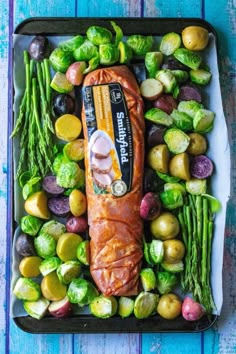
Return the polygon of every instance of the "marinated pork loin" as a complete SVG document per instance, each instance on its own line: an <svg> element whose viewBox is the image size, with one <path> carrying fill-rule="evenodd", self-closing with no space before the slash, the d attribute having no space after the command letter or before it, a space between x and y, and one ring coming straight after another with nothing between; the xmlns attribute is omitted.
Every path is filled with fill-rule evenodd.
<svg viewBox="0 0 236 354"><path fill-rule="evenodd" d="M112 165L112 159L110 155L108 157L104 158L97 158L94 156L92 156L91 161L91 166L92 170L98 173L105 174L109 173L111 171Z"/></svg>
<svg viewBox="0 0 236 354"><path fill-rule="evenodd" d="M107 296L114 295L121 296L136 295L138 291L138 280L143 255L142 248L142 240L143 224L139 213L139 209L142 197L142 188L144 156L144 130L143 103L137 83L133 75L126 66L116 66L118 67L105 68L94 71L86 76L83 85L83 97L84 101L82 117L85 140L86 196L87 194L89 233L91 238L90 247L90 271L95 282L102 293ZM100 164L100 172L105 171L104 167L109 168L109 144L100 136L91 149L89 143L95 131L99 135L104 129L104 116L111 121L111 111L113 115L113 128L108 127L106 132L113 140L119 155L121 172L119 177L119 167L113 161L114 181L118 183L118 192L122 191L123 185L127 187L123 195L119 196L113 195L111 189L100 194L94 187L94 179L101 186L111 182L110 175L106 173L98 173L92 169L99 167L98 158L108 158ZM111 103L105 103L97 112L103 111L101 115L91 116L91 96L97 102L107 99L109 91ZM125 108L121 111L116 109L115 113L111 109L122 103ZM102 95L100 101L97 97L105 92L105 99ZM110 83L118 83L119 87L114 85ZM127 110L128 116L127 120L125 110ZM97 160L93 159L94 154Z"/></svg>

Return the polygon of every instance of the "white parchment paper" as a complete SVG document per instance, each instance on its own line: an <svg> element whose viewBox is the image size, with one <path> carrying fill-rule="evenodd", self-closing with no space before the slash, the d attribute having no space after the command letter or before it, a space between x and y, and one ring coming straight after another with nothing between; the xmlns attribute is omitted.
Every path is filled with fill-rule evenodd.
<svg viewBox="0 0 236 354"><path fill-rule="evenodd" d="M216 113L214 128L208 136L209 147L207 153L214 163L215 169L211 182L212 195L219 199L222 205L221 211L217 213L214 222L214 237L212 247L211 280L213 295L216 307L215 314L219 315L221 311L223 299L222 290L222 275L225 225L227 201L230 195L230 152L228 139L227 126L223 111L219 77L216 44L216 40L213 34L210 34L210 39L208 47L204 52L204 59L209 66L212 73L212 79L209 85L203 88L203 103L204 107ZM15 97L13 109L15 113L18 111L19 103L22 96L22 92L25 81L24 75L23 50L28 47L30 42L33 37L21 35L14 35L14 81ZM23 215L23 202L18 185L15 182L15 220L18 222ZM24 316L27 315L22 306L22 302L16 299L12 293L11 310L12 317ZM16 253L13 243L12 276L12 288L20 275L18 269L20 258ZM56 46L60 41L70 38L69 37L53 36L49 38L52 46ZM18 159L19 148L17 139L14 144L15 149L14 154L15 159ZM14 240L14 244L20 232L18 228ZM160 38L156 37L156 41L159 42Z"/></svg>

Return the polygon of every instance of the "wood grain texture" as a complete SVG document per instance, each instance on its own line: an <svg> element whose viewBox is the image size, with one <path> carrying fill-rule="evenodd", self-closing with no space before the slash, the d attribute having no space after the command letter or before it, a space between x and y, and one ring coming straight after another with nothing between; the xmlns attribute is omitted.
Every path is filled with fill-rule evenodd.
<svg viewBox="0 0 236 354"><path fill-rule="evenodd" d="M5 295L6 234L5 227L0 236L0 284L1 288L0 305L0 352L20 354L21 353L56 353L60 354L69 353L96 354L162 353L160 354L175 353L185 354L189 353L230 354L236 352L236 337L235 333L236 323L235 317L236 251L235 239L236 229L235 223L236 217L236 204L235 200L236 186L236 124L234 120L236 115L236 16L234 0L221 0L217 2L193 0L171 0L167 2L156 0L105 0L101 1L71 0L66 1L58 0L40 0L33 1L19 0L14 2L13 28L27 17L43 16L68 17L68 16L99 17L205 17L216 29L219 35L221 79L223 100L229 129L229 137L232 149L232 199L228 206L224 264L224 301L222 315L215 327L203 333L189 334L130 334L46 335L34 335L22 332L11 319L9 331L6 325L4 308L6 308ZM0 5L0 93L0 103L1 111L0 122L1 126L0 137L0 217L1 225L6 225L6 207L7 135L1 132L7 131L8 87L9 80L7 75L8 57L9 4L13 5L13 0L6 4L2 1Z"/></svg>

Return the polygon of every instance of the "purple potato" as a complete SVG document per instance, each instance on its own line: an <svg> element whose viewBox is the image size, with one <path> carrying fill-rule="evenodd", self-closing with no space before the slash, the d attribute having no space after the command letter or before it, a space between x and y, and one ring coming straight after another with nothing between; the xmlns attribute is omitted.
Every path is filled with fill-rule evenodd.
<svg viewBox="0 0 236 354"><path fill-rule="evenodd" d="M19 255L24 257L37 255L34 247L33 237L25 234L21 234L17 239L15 244L16 250Z"/></svg>
<svg viewBox="0 0 236 354"><path fill-rule="evenodd" d="M200 155L193 157L193 158L190 165L190 172L193 177L200 179L204 179L211 176L213 172L214 167L212 162L209 158L204 155Z"/></svg>
<svg viewBox="0 0 236 354"><path fill-rule="evenodd" d="M49 198L48 203L48 207L52 214L63 217L67 215L70 211L69 202L69 197L67 196L56 196L58 197L53 197Z"/></svg>
<svg viewBox="0 0 236 354"><path fill-rule="evenodd" d="M29 48L29 53L31 58L37 61L43 60L43 59L47 57L49 50L49 43L47 38L43 36L39 35L35 37L34 37L30 43Z"/></svg>
<svg viewBox="0 0 236 354"><path fill-rule="evenodd" d="M77 233L81 233L85 232L88 228L88 222L86 217L84 216L77 216L79 217L74 216L70 216L66 222L66 226L67 232Z"/></svg>
<svg viewBox="0 0 236 354"><path fill-rule="evenodd" d="M42 188L48 193L54 195L59 195L63 193L64 192L64 188L60 186L56 183L56 176L50 175L43 178Z"/></svg>
<svg viewBox="0 0 236 354"><path fill-rule="evenodd" d="M152 220L156 218L160 215L161 211L161 203L159 199L158 195L152 192L147 192L149 193L145 194L141 202L140 209L140 215L142 219L147 220Z"/></svg>
<svg viewBox="0 0 236 354"><path fill-rule="evenodd" d="M149 192L155 192L158 188L159 184L158 181L158 177L156 173L153 169L149 168L145 168L144 172L143 189L143 190L145 194Z"/></svg>
<svg viewBox="0 0 236 354"><path fill-rule="evenodd" d="M194 100L200 103L202 102L202 96L200 91L196 86L190 85L184 85L179 88L179 92L178 97L177 97L179 101L185 101Z"/></svg>
<svg viewBox="0 0 236 354"><path fill-rule="evenodd" d="M154 124L150 126L150 127L147 134L147 141L149 148L151 148L157 145L165 143L164 142L164 134L166 130L166 127L159 125Z"/></svg>
<svg viewBox="0 0 236 354"><path fill-rule="evenodd" d="M73 98L68 94L57 94L53 99L53 108L54 112L58 117L65 114L70 114L74 113L75 109L75 102Z"/></svg>
<svg viewBox="0 0 236 354"><path fill-rule="evenodd" d="M175 99L174 99L172 95L166 94L164 94L159 97L153 102L153 106L162 110L168 114L171 114L173 110L177 108L177 103Z"/></svg>
<svg viewBox="0 0 236 354"><path fill-rule="evenodd" d="M183 64L179 61L172 57L170 57L167 59L167 63L166 61L162 66L163 69L178 70L182 70L189 71L189 68Z"/></svg>

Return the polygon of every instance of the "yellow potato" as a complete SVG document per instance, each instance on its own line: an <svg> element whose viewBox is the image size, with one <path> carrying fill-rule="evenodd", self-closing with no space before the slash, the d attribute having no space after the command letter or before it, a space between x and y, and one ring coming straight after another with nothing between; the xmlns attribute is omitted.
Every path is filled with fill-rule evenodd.
<svg viewBox="0 0 236 354"><path fill-rule="evenodd" d="M189 157L187 153L185 152L184 152L174 156L170 161L169 166L169 172L172 176L180 178L187 181L191 179L189 168Z"/></svg>
<svg viewBox="0 0 236 354"><path fill-rule="evenodd" d="M74 115L70 114L65 114L58 118L55 123L55 128L56 136L60 139L69 142L75 140L80 135L82 128L81 120Z"/></svg>
<svg viewBox="0 0 236 354"><path fill-rule="evenodd" d="M204 28L200 26L187 26L182 32L182 40L185 47L186 48L193 51L199 51L205 49L208 43L209 39L209 35L208 31Z"/></svg>
<svg viewBox="0 0 236 354"><path fill-rule="evenodd" d="M181 240L175 239L168 239L170 240L166 240L163 242L164 250L164 262L169 263L176 263L183 259L185 252L185 248L184 244Z"/></svg>
<svg viewBox="0 0 236 354"><path fill-rule="evenodd" d="M42 260L40 257L36 256L27 256L29 257L24 257L21 261L19 265L19 270L21 274L25 277L36 277L41 274L40 273L39 267L42 261Z"/></svg>
<svg viewBox="0 0 236 354"><path fill-rule="evenodd" d="M57 244L56 252L59 258L64 262L77 259L77 248L78 246L83 240L81 236L77 234L73 233L64 233L64 234L60 236L58 241Z"/></svg>
<svg viewBox="0 0 236 354"><path fill-rule="evenodd" d="M156 218L150 222L150 229L151 233L154 237L163 241L174 238L178 235L180 228L178 220L175 215L170 212L163 212Z"/></svg>
<svg viewBox="0 0 236 354"><path fill-rule="evenodd" d="M67 290L67 286L61 283L55 271L54 271L43 277L43 279L41 283L41 288L43 296L47 299L51 301L58 301L63 299L66 295Z"/></svg>
<svg viewBox="0 0 236 354"><path fill-rule="evenodd" d="M74 189L71 193L69 197L69 204L71 213L75 216L79 216L83 215L86 211L87 207L87 202L85 194L80 191L81 190Z"/></svg>
<svg viewBox="0 0 236 354"><path fill-rule="evenodd" d="M169 151L166 144L160 144L153 147L152 147L148 153L147 160L148 165L155 170L162 173L168 173L169 153Z"/></svg>
<svg viewBox="0 0 236 354"><path fill-rule="evenodd" d="M38 218L44 219L48 219L50 218L50 214L47 203L47 196L45 192L43 191L38 191L29 196L25 202L24 206L27 213L33 216L40 217Z"/></svg>

